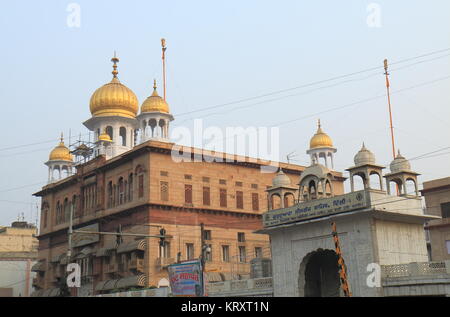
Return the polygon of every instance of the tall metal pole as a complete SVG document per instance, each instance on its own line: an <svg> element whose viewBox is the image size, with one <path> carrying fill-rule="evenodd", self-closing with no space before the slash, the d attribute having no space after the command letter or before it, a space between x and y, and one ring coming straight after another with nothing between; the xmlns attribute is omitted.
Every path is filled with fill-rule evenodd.
<svg viewBox="0 0 450 317"><path fill-rule="evenodd" d="M71 263L72 249L73 249L72 244L73 226L73 212L74 206L71 202L70 211L69 221L68 238L68 242L67 259L67 263ZM67 283L67 281L62 281L62 283ZM64 276L67 276L67 271L65 275L64 273Z"/></svg>
<svg viewBox="0 0 450 317"><path fill-rule="evenodd" d="M69 221L68 238L68 248L67 253L68 263L70 263L70 259L72 254L72 244L73 226L73 204L71 204Z"/></svg>
<svg viewBox="0 0 450 317"><path fill-rule="evenodd" d="M201 271L202 277L201 275L202 285L202 295L204 295L205 285L204 277L205 267L205 258L206 248L204 240L204 223L202 223L200 224L201 234Z"/></svg>
<svg viewBox="0 0 450 317"><path fill-rule="evenodd" d="M163 71L163 97L165 101L166 99L166 75L165 58L165 52L167 48L166 47L165 39L163 38L161 39L162 53Z"/></svg>
<svg viewBox="0 0 450 317"><path fill-rule="evenodd" d="M388 68L388 62L386 58L384 61L384 65L386 80L387 95L388 101L389 112L390 126L391 140L392 144L392 148L393 158L395 159L396 156L395 145L394 135L393 126L392 112L390 98L390 85L388 75L389 77Z"/></svg>

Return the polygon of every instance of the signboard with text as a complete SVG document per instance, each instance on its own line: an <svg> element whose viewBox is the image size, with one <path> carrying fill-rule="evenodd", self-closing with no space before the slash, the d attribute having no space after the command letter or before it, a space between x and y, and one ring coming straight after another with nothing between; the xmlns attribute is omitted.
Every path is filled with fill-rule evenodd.
<svg viewBox="0 0 450 317"><path fill-rule="evenodd" d="M320 199L301 203L287 208L266 212L263 217L263 223L264 227L269 227L292 222L296 222L340 213L368 207L366 193L363 189L362 191L354 192L347 194L324 199Z"/></svg>
<svg viewBox="0 0 450 317"><path fill-rule="evenodd" d="M173 296L183 296L188 297L203 296L203 291L202 270L200 261L196 260L192 261L174 264L168 266L168 270L171 289Z"/></svg>

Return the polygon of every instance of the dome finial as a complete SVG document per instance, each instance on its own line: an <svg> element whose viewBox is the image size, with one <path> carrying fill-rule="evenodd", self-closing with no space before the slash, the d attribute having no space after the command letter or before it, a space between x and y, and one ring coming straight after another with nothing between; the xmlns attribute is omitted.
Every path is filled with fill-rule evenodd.
<svg viewBox="0 0 450 317"><path fill-rule="evenodd" d="M117 78L118 73L117 68L117 64L119 61L119 60L116 56L116 51L114 51L114 55L112 59L111 60L113 63L113 69L112 73L114 78Z"/></svg>
<svg viewBox="0 0 450 317"><path fill-rule="evenodd" d="M64 140L63 133L63 132L61 132L60 141L60 142L62 145Z"/></svg>
<svg viewBox="0 0 450 317"><path fill-rule="evenodd" d="M318 120L318 129L322 128L321 127L321 123L319 118Z"/></svg>
<svg viewBox="0 0 450 317"><path fill-rule="evenodd" d="M157 88L156 79L154 79L153 90L152 96L159 96L157 92Z"/></svg>

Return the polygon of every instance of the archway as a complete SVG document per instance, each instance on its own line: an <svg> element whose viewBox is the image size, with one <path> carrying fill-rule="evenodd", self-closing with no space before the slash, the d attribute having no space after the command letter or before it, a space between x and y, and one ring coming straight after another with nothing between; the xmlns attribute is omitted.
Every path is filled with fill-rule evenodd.
<svg viewBox="0 0 450 317"><path fill-rule="evenodd" d="M338 260L336 253L332 250L317 249L319 250L312 252L305 256L300 266L299 277L299 295L306 297L340 297L340 284Z"/></svg>

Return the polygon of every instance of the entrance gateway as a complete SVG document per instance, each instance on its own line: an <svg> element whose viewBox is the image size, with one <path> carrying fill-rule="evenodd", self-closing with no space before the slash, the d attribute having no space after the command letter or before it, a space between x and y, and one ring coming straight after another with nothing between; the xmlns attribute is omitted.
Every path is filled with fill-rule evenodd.
<svg viewBox="0 0 450 317"><path fill-rule="evenodd" d="M329 136L325 134L319 125L318 131L311 140L308 152L311 156L311 165L302 172L296 187L290 178L280 170L273 180L273 186L267 189L269 201L269 211L263 215L263 229L257 232L270 235L272 252L274 296L302 296L324 297L343 296L339 274L338 260L332 235L332 222L336 224L342 255L345 261L350 292L354 296L383 296L383 290L366 281L372 272L367 270L375 263L381 266L419 262L427 262L428 258L423 224L434 216L424 216L417 188L417 178L419 174L412 171L409 161L399 154L390 165L390 173L383 175L384 166L376 164L374 155L364 145L354 158L355 166L349 168L351 191L344 194L342 183L345 179L342 174L333 170L333 155L336 151ZM390 184L396 184L399 190L393 190ZM361 186L357 188L356 178L360 179ZM295 197L292 203L286 197Z"/></svg>

